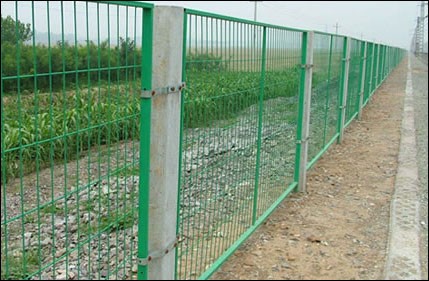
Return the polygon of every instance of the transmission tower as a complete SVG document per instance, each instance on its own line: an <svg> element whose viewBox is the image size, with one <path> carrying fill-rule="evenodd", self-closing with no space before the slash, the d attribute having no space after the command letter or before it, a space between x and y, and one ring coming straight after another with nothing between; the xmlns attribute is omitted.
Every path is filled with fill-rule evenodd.
<svg viewBox="0 0 429 281"><path fill-rule="evenodd" d="M424 32L425 12L425 5L427 5L428 4L424 2L426 1L421 1L420 8L420 15L417 19L417 24L415 32L414 40L415 45L414 52L417 53L423 53L424 49Z"/></svg>

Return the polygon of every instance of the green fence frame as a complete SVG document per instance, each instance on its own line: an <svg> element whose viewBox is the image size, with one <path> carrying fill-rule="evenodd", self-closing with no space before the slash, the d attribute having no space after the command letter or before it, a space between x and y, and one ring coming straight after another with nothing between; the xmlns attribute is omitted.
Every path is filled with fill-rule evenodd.
<svg viewBox="0 0 429 281"><path fill-rule="evenodd" d="M307 169L310 169L339 136L338 129L339 120L338 115L342 85L341 79L342 71L342 67L344 37L319 32L315 32L315 46L320 46L314 50L314 60L313 83L310 117L310 132L309 149Z"/></svg>

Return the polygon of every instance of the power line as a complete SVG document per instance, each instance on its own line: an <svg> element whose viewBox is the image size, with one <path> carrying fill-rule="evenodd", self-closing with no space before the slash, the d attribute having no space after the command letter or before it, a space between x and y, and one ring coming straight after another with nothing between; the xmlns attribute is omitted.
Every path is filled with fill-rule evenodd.
<svg viewBox="0 0 429 281"><path fill-rule="evenodd" d="M290 17L301 21L304 17L306 18L306 22L308 22L322 26L326 27L327 25L326 23L322 23L314 21L311 17L308 17L308 15L304 15L298 12L299 13L295 13L288 10L281 6L277 6L275 7L270 5L266 3L262 3L262 6L269 9L278 14L281 15L287 14L289 18ZM296 15L299 14L300 16Z"/></svg>
<svg viewBox="0 0 429 281"><path fill-rule="evenodd" d="M287 14L288 17L298 20L302 21L304 18L306 23L316 24L324 27L319 29L329 33L328 26L331 26L331 24L329 21L328 23L322 19L318 17L310 16L307 14L301 12L301 10L291 10L285 9L285 7L280 5L272 6L272 4L264 1L262 4L262 6L271 10L275 13L281 15ZM359 33L355 27L351 28L344 24L339 25L338 22L338 29L341 28L342 30L346 30L350 35L354 36L359 37ZM320 22L324 21L324 23ZM335 24L333 27L335 28ZM338 35L339 30L337 32Z"/></svg>

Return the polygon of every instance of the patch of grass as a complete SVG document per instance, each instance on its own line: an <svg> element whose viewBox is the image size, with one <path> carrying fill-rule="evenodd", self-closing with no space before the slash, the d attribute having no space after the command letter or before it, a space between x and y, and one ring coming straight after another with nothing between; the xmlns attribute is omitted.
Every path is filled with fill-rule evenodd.
<svg viewBox="0 0 429 281"><path fill-rule="evenodd" d="M41 208L41 212L45 214L51 214L60 215L64 215L64 209L58 207L54 204L50 204Z"/></svg>
<svg viewBox="0 0 429 281"><path fill-rule="evenodd" d="M81 202L82 205L84 205L84 210L89 212L93 211L95 207L95 203L93 201L87 200L89 201Z"/></svg>
<svg viewBox="0 0 429 281"><path fill-rule="evenodd" d="M101 220L103 221L101 229L110 227L109 228L111 233L112 232L118 230L122 230L127 229L133 226L135 220L133 216L131 216L131 212L127 212L127 213L120 215L117 219L115 215L110 219Z"/></svg>
<svg viewBox="0 0 429 281"><path fill-rule="evenodd" d="M30 215L26 215L24 218L24 224L30 224L35 223L37 219L35 215L33 214L28 214Z"/></svg>
<svg viewBox="0 0 429 281"><path fill-rule="evenodd" d="M130 209L124 212L122 209L114 210L114 211L110 212L109 216L105 215L93 222L82 226L81 231L85 234L90 235L102 232L106 232L110 233L118 230L122 230L127 229L131 227L135 224L136 219L132 215L132 210Z"/></svg>
<svg viewBox="0 0 429 281"><path fill-rule="evenodd" d="M13 253L9 252L7 257L3 254L4 252L2 249L1 262L1 280L22 280L27 278L38 270L40 261L37 250L30 250L25 252Z"/></svg>
<svg viewBox="0 0 429 281"><path fill-rule="evenodd" d="M137 166L129 166L113 174L116 175L124 177L139 176L139 167Z"/></svg>

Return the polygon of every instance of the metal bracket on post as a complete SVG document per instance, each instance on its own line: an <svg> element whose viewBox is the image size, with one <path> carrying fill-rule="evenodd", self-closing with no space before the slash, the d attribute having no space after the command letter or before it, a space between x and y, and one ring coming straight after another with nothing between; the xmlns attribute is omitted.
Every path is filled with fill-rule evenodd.
<svg viewBox="0 0 429 281"><path fill-rule="evenodd" d="M162 258L163 257L169 253L175 248L177 247L178 243L178 237L177 237L172 241L163 249L158 250L151 253L145 258L138 259L139 265L145 266L148 265L151 261Z"/></svg>
<svg viewBox="0 0 429 281"><path fill-rule="evenodd" d="M305 69L309 69L314 67L314 65L312 64L305 64L301 65L301 68Z"/></svg>
<svg viewBox="0 0 429 281"><path fill-rule="evenodd" d="M150 90L143 90L141 93L141 98L151 98L157 95L168 94L174 93L178 93L186 86L185 82L181 82L180 84L173 86L168 86Z"/></svg>
<svg viewBox="0 0 429 281"><path fill-rule="evenodd" d="M307 136L308 137L302 140L298 140L297 139L296 144L301 144L308 143L308 142L310 138L311 137Z"/></svg>

